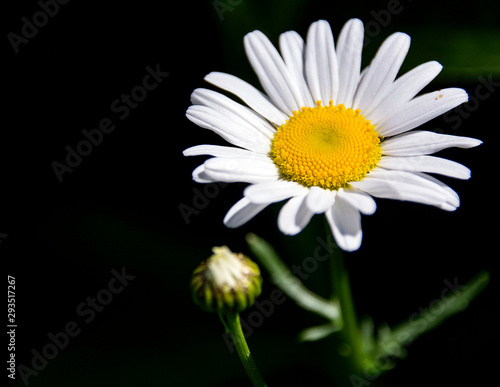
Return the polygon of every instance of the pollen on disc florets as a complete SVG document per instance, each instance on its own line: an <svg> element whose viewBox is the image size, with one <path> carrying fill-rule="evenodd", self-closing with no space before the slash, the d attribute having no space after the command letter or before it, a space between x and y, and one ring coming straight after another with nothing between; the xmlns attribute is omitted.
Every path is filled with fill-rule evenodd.
<svg viewBox="0 0 500 387"><path fill-rule="evenodd" d="M341 105L333 105L332 101L326 106L322 106L319 100L316 107L303 107L299 112L294 112L287 122L278 128L272 142L270 155L279 170L281 178L297 182L307 187L316 186L326 189L334 190L348 186L350 182L362 180L378 163L381 157L380 138L372 124L361 115L360 110L354 110Z"/></svg>

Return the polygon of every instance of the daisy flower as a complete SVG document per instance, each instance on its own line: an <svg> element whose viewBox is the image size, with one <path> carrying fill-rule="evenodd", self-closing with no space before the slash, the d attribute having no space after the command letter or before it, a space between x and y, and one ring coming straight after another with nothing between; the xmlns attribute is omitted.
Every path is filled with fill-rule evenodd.
<svg viewBox="0 0 500 387"><path fill-rule="evenodd" d="M368 215L375 213L376 205L373 197L415 202L453 211L460 205L459 197L452 189L428 173L463 179L470 178L470 170L459 163L428 155L450 147L470 148L482 144L480 140L413 129L467 101L469 95L462 89L452 87L416 96L443 68L437 61L425 63L396 78L410 45L410 37L403 33L394 33L385 40L368 66L361 71L361 59L364 30L361 20L351 19L343 27L335 44L329 23L323 20L313 23L308 30L306 42L294 31L284 32L279 39L280 53L261 31L248 33L244 39L246 53L265 93L236 77L225 73L211 72L204 80L238 97L242 104L218 92L202 88L194 90L186 115L193 123L216 133L233 146L200 145L189 148L183 152L185 156L213 155L193 171L193 179L200 183L223 182L241 182L251 184L245 188L242 199L232 206L224 218L225 225L232 228L242 226L270 204L286 200L278 215L278 227L284 234L294 235L302 231L314 214L325 214L336 242L343 250L354 251L360 247L362 238L361 214Z"/></svg>

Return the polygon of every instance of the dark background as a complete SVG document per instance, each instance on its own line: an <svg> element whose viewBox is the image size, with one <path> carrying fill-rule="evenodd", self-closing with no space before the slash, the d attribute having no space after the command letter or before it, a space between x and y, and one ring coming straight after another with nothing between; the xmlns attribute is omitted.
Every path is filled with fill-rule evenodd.
<svg viewBox="0 0 500 387"><path fill-rule="evenodd" d="M189 292L190 273L215 245L227 244L232 250L249 253L243 238L250 231L272 241L288 263L299 262L313 252L315 234L324 232L320 216L298 237L283 237L276 228L276 215L281 204L269 208L242 228L230 231L221 224L226 211L240 198L244 185L213 186L215 193L187 223L178 206L191 206L205 187L191 181L191 172L203 159L182 157L182 150L195 144L224 142L215 135L193 125L184 117L192 90L206 86L202 78L211 71L225 71L257 84L243 52L242 37L253 29L262 29L276 44L279 33L293 28L304 37L311 22L322 18L329 21L335 36L348 18L357 17L374 27L363 56L366 65L386 35L399 30L412 35L412 45L403 71L434 58L444 64L444 70L428 90L444 87L464 87L473 97L481 78L500 81L498 6L495 2L471 2L466 9L451 1L431 5L401 0L397 12L387 17L388 2L250 1L220 0L229 7L220 17L212 1L162 2L72 1L60 8L16 54L7 36L11 31L19 35L24 22L41 9L36 1L16 1L4 15L4 121L0 143L1 166L0 253L8 274L16 278L16 362L31 367L32 350L41 351L50 341L47 334L61 332L68 322L75 321L82 330L37 375L29 378L29 386L249 386L237 356L229 353L221 337L223 328L217 317L202 312L192 304ZM425 125L425 129L479 138L485 143L474 150L447 150L439 154L471 167L473 179L465 181L441 178L460 194L462 206L453 214L417 204L379 200L376 214L363 218L364 241L360 251L345 255L359 315L371 315L377 325L386 321L392 326L431 304L445 288L445 280L463 285L482 269L491 272L491 283L467 310L407 347L408 355L393 371L365 385L398 386L457 384L487 385L498 379L491 348L498 346L498 279L496 270L498 229L496 146L499 139L497 114L500 93L496 91L470 108L460 124L440 117ZM326 343L298 344L294 337L301 329L323 322L288 302L279 306L249 338L249 345L269 385L328 385ZM51 165L55 161L64 163L67 145L73 148L85 138L81 131L95 129L103 118L111 118L116 126L60 183ZM124 120L111 110L112 102L142 83L148 66L170 73ZM135 277L89 324L76 312L79 305L108 287L113 270L122 271ZM317 270L305 285L322 292L327 270ZM266 280L263 298L275 287ZM18 374L14 385L23 385Z"/></svg>

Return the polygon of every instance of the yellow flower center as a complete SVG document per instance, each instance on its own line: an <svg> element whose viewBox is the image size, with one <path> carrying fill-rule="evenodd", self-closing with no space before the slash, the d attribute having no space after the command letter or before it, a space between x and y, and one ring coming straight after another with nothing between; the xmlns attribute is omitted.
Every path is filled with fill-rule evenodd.
<svg viewBox="0 0 500 387"><path fill-rule="evenodd" d="M270 155L278 169L282 178L297 182L307 187L316 186L326 189L334 190L348 186L350 182L362 180L377 164L381 157L380 138L376 132L374 126L360 114L360 110L353 110L342 105L335 106L331 100L328 106L323 106L319 100L316 107L310 108L303 107L300 112L294 112L287 122L278 128L273 140Z"/></svg>

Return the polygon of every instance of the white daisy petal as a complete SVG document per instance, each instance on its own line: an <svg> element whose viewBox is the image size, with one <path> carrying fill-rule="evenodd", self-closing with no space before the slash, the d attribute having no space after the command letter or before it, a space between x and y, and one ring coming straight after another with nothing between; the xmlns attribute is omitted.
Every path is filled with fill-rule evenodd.
<svg viewBox="0 0 500 387"><path fill-rule="evenodd" d="M198 145L189 148L183 151L183 156L192 156L207 155L219 157L233 158L253 158L266 159L269 157L266 155L259 154L244 149L233 147L214 145Z"/></svg>
<svg viewBox="0 0 500 387"><path fill-rule="evenodd" d="M216 72L208 74L205 79L210 83L240 98L246 106L218 92L205 89L195 89L191 98L193 104L186 113L189 120L220 135L233 146L200 145L189 148L182 153L186 156L208 155L213 156L193 171L193 179L199 183L222 182L240 182L252 184L244 189L244 197L232 206L223 221L229 227L240 227L271 203L287 200L278 213L278 227L285 234L294 235L302 231L314 215L324 213L339 247L349 252L360 248L362 239L361 214L372 215L377 207L374 197L421 203L451 212L460 206L460 197L451 188L428 173L463 179L470 179L470 170L459 163L428 155L450 147L471 148L483 143L478 139L448 135L414 129L466 101L469 97L463 89L449 88L417 96L443 68L437 61L426 62L396 79L410 44L410 37L402 33L393 34L384 41L370 65L360 72L364 30L361 20L351 18L342 29L336 45L328 22L321 20L312 24L308 31L306 43L295 31L289 31L280 35L278 51L263 33L256 31L246 35L244 41L248 57L267 95L235 76ZM330 147L334 137L345 139L339 148ZM361 114L352 115L352 110L329 105L330 100L334 104L360 110ZM383 140L379 144L373 142L377 135Z"/></svg>
<svg viewBox="0 0 500 387"><path fill-rule="evenodd" d="M192 105L187 110L186 115L189 120L201 127L211 130L219 135L231 144L259 153L268 153L270 149L270 142L263 136L256 135L256 131L243 126L235 125L231 120L209 107L201 105Z"/></svg>
<svg viewBox="0 0 500 387"><path fill-rule="evenodd" d="M417 156L434 153L444 149L452 147L467 148L471 148L480 145L482 141L474 138L457 136L442 134L426 131L413 131L382 141L381 146L383 155L392 156Z"/></svg>
<svg viewBox="0 0 500 387"><path fill-rule="evenodd" d="M375 212L377 207L374 199L369 195L357 189L351 187L349 188L343 188L339 189L338 193L338 197L347 202L355 208L365 215L371 215Z"/></svg>
<svg viewBox="0 0 500 387"><path fill-rule="evenodd" d="M370 114L370 120L374 125L380 122L388 115L389 115L395 111L402 105L408 102L437 76L442 69L442 65L434 60L423 64L413 69L397 79L392 85L387 95L373 110Z"/></svg>
<svg viewBox="0 0 500 387"><path fill-rule="evenodd" d="M236 203L235 203L227 213L223 221L226 226L230 228L236 228L241 226L246 223L250 220L265 208L267 207L267 204L260 204L260 205L252 203L246 198L243 198Z"/></svg>
<svg viewBox="0 0 500 387"><path fill-rule="evenodd" d="M314 186L310 188L310 189L308 194L306 198L306 204L310 211L316 214L320 214L326 211L334 204L336 197L337 191L326 190L319 187Z"/></svg>
<svg viewBox="0 0 500 387"><path fill-rule="evenodd" d="M279 176L276 168L270 160L262 160L255 158L219 158L215 157L205 161L204 166L204 176L214 180L212 181L233 182L257 183L277 180Z"/></svg>
<svg viewBox="0 0 500 387"><path fill-rule="evenodd" d="M354 108L360 108L363 115L368 115L379 102L385 98L407 54L410 44L410 38L407 34L401 33L395 33L388 37L383 43L372 61L368 70L361 80L354 99Z"/></svg>
<svg viewBox="0 0 500 387"><path fill-rule="evenodd" d="M444 193L446 198L446 202L441 204L442 205L437 207L447 211L455 211L460 205L460 200L459 196L455 191L445 184L439 180L431 176L424 173L417 172L416 175L421 177L437 185L441 188L443 193Z"/></svg>
<svg viewBox="0 0 500 387"><path fill-rule="evenodd" d="M252 130L256 130L255 136L264 135L268 140L272 138L276 131L273 126L254 111L217 92L207 89L199 88L194 91L191 96L191 100L193 104L198 104L207 106L217 111L232 121L235 125L244 126Z"/></svg>
<svg viewBox="0 0 500 387"><path fill-rule="evenodd" d="M323 20L321 20L312 24L308 30L305 59L305 71L306 77L312 96L315 101L321 100L323 105L327 105L331 99L335 104L336 102L338 93L339 79L337 59L335 52L333 37L329 23Z"/></svg>
<svg viewBox="0 0 500 387"><path fill-rule="evenodd" d="M376 169L366 176L364 180L350 183L351 185L375 197L414 202L430 205L442 208L449 200L449 195L442 187L429 179L423 177L416 174L402 171L394 171L390 170Z"/></svg>
<svg viewBox="0 0 500 387"><path fill-rule="evenodd" d="M388 156L383 156L377 166L387 169L415 172L423 172L434 173L460 179L469 179L471 174L470 169L459 163L446 159L433 156L394 157Z"/></svg>
<svg viewBox="0 0 500 387"><path fill-rule="evenodd" d="M278 202L294 196L307 194L308 190L309 189L295 182L279 180L279 181L266 182L259 184L255 184L248 187L244 190L244 196L249 199L252 203L261 204Z"/></svg>
<svg viewBox="0 0 500 387"><path fill-rule="evenodd" d="M361 82L368 71L370 67L368 64L363 70L361 70L359 83L361 83Z"/></svg>
<svg viewBox="0 0 500 387"><path fill-rule="evenodd" d="M212 179L208 176L205 173L205 168L204 163L193 170L192 175L192 177L195 182L203 184L210 183L217 181Z"/></svg>
<svg viewBox="0 0 500 387"><path fill-rule="evenodd" d="M281 209L278 216L278 229L286 235L295 235L301 232L307 225L314 214L314 213L310 211L305 203L306 195L301 196L296 196L290 199Z"/></svg>
<svg viewBox="0 0 500 387"><path fill-rule="evenodd" d="M350 252L359 249L362 240L361 217L359 211L347 202L339 197L334 206L330 210L326 212L326 216L336 242L341 249Z"/></svg>
<svg viewBox="0 0 500 387"><path fill-rule="evenodd" d="M278 52L265 35L259 31L255 31L244 36L245 49L249 60L261 83L263 88L276 105L283 111L290 115L301 107L305 105L302 95L298 86L293 79Z"/></svg>
<svg viewBox="0 0 500 387"><path fill-rule="evenodd" d="M337 43L337 54L339 77L339 87L337 99L337 103L342 103L347 107L351 107L353 103L353 99L360 79L361 59L363 44L364 29L363 24L359 19L351 19L345 25L340 32Z"/></svg>
<svg viewBox="0 0 500 387"><path fill-rule="evenodd" d="M281 34L279 40L280 49L285 63L294 81L299 87L301 91L304 103L304 106L314 106L314 102L304 77L304 42L300 35L294 31L288 31L288 32Z"/></svg>
<svg viewBox="0 0 500 387"><path fill-rule="evenodd" d="M415 98L410 101L400 105L376 125L377 133L383 136L392 136L406 132L419 126L465 102L469 99L465 90L457 88L449 88L425 94Z"/></svg>
<svg viewBox="0 0 500 387"><path fill-rule="evenodd" d="M288 116L280 110L269 100L267 96L251 85L235 76L229 74L217 72L212 72L205 77L205 80L210 83L239 97L243 101L251 108L271 122L279 126L285 123L288 118Z"/></svg>

